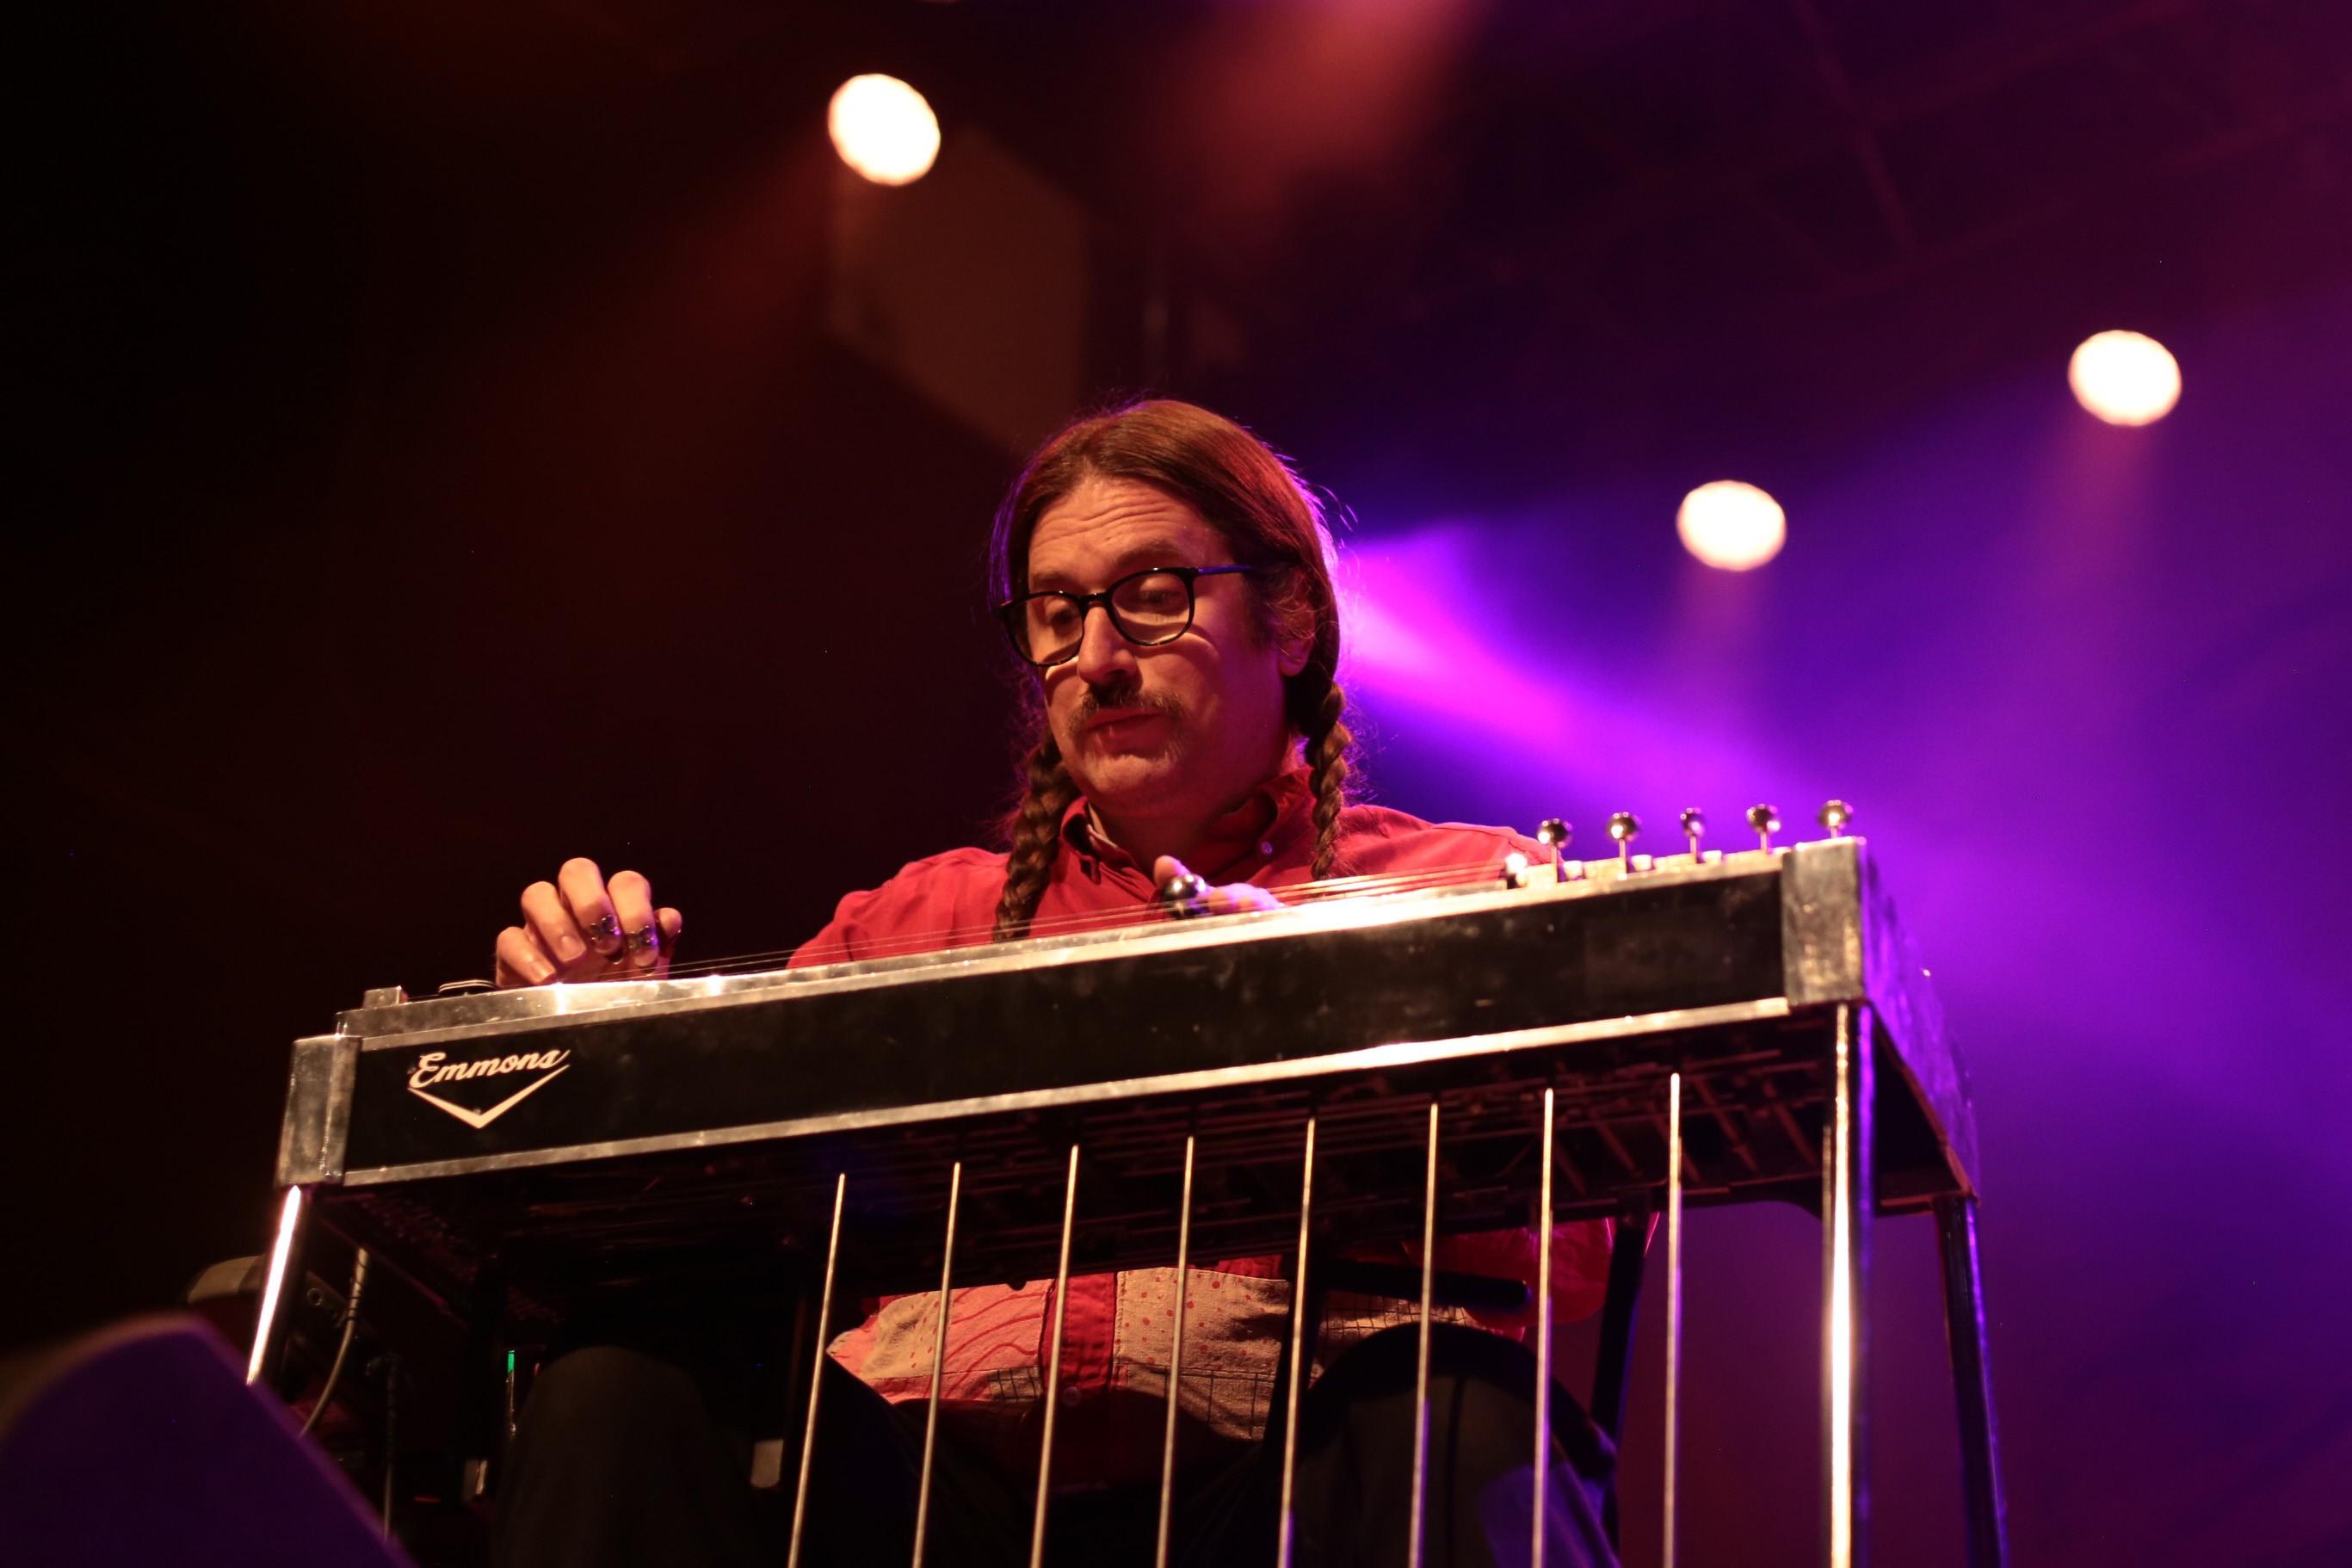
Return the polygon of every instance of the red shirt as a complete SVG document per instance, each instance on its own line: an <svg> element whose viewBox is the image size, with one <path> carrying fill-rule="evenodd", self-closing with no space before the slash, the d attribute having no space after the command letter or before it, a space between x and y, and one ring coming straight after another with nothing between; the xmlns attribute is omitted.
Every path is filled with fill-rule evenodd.
<svg viewBox="0 0 2352 1568"><path fill-rule="evenodd" d="M1175 1279L1171 1268L1072 1279L1066 1309L1055 1479L1076 1486L1157 1478ZM1187 1289L1183 1407L1187 1450L1197 1453L1262 1433L1274 1369L1284 1348L1288 1288L1273 1258L1228 1260L1192 1270ZM957 1289L950 1314L942 1415L1013 1468L1033 1462L1053 1282ZM990 941L1007 856L963 847L912 862L881 887L843 898L833 921L793 955L794 967L974 944ZM1191 868L1216 885L1243 882L1275 890L1309 883L1315 836L1307 773L1297 769L1275 777L1212 828ZM1550 852L1502 828L1426 822L1384 807L1355 805L1341 814L1336 847L1345 875L1495 871L1512 851L1543 859ZM1093 834L1083 800L1065 815L1063 842L1033 921L1041 936L1066 920L1162 919L1148 868ZM936 1295L893 1298L831 1347L835 1359L893 1401L929 1397ZM1604 1291L1611 1226L1602 1220L1559 1225L1552 1238L1555 1320L1567 1321L1596 1310ZM1531 1231L1452 1237L1439 1242L1438 1268L1533 1283L1537 1254ZM1318 1365L1368 1332L1413 1318L1418 1303L1331 1294ZM1418 1264L1418 1246L1402 1244L1352 1254ZM1525 1312L1477 1321L1515 1337L1528 1327Z"/></svg>

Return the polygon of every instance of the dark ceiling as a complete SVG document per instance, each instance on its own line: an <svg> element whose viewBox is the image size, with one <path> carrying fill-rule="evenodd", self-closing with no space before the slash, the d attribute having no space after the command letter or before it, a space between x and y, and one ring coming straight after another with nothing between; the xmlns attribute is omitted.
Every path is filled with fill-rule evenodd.
<svg viewBox="0 0 2352 1568"><path fill-rule="evenodd" d="M176 206L201 235L200 199L307 209L306 240L335 265L373 256L373 291L437 290L488 321L513 314L516 300L467 297L483 273L558 288L577 278L579 212L608 200L635 225L686 215L730 174L814 134L825 92L850 70L886 68L914 79L940 107L949 143L976 129L1075 196L1095 227L1093 392L1164 387L1238 410L1301 448L1373 445L1446 474L1515 473L1525 452L1576 471L1671 464L1686 443L1847 441L1875 419L1991 368L2059 356L2088 331L2122 324L2152 331L2352 275L2352 11L2332 0L2020 0L1891 5L1863 0L1667 0L1565 5L1493 0L1096 6L1034 0L787 4L727 0L545 0L539 6L335 12L269 5L161 26L120 23L81 53L98 77L59 113L76 126L58 174L65 202L124 230L111 259L132 285ZM226 193L157 149L225 141L240 168ZM85 232L61 267L89 270ZM384 267L387 228L410 249ZM130 396L111 375L91 395Z"/></svg>
<svg viewBox="0 0 2352 1568"><path fill-rule="evenodd" d="M1321 6L1330 28L1392 26L1404 64L1360 44L1345 62L1388 72L1391 91L1355 100L1344 68L1308 100L1251 109L1248 147L1208 133L1154 69L1160 49L1082 45L1130 75L1121 97L1163 108L1115 136L1152 144L1124 163L1162 171L1149 192L1097 163L1057 161L1084 190L1123 189L1129 224L1164 223L1193 282L1244 315L1254 352L1237 377L1256 387L1277 376L1303 417L1410 431L1459 458L1549 448L1581 463L1653 461L1681 424L1751 423L1769 405L1787 416L1782 439L1825 421L1843 426L1995 365L2063 353L2090 330L2134 322L2158 333L2200 313L2336 279L2352 270L2352 11L2326 0L2092 0L1891 5L1835 0L1705 0L1690 4ZM1051 160L1053 95L1037 91L1033 119L991 99L983 111ZM1196 78L1212 94L1234 80L1279 98L1286 73L1229 64ZM1303 126L1318 100L1330 116L1386 112L1391 123L1351 138ZM1244 10L1224 8L1194 25L1242 33ZM1254 153L1276 167L1234 174Z"/></svg>
<svg viewBox="0 0 2352 1568"><path fill-rule="evenodd" d="M1134 339L1108 359L1125 382L1238 397L1286 429L1402 432L1455 462L1536 447L1583 465L1654 461L1681 429L1777 416L1779 439L1870 417L1990 367L2060 353L2089 331L2128 322L2151 330L2352 273L2352 12L2330 0L2022 0L1890 5L1867 0L1637 0L1570 5L1449 0L1143 6L1017 3L782 5L554 1L513 27L548 86L608 93L617 77L792 115L788 80L851 68L894 68L933 96L948 127L979 126L1082 200L1133 273ZM1213 348L1186 329L1206 310L1223 323ZM512 79L485 68L470 85L503 99Z"/></svg>

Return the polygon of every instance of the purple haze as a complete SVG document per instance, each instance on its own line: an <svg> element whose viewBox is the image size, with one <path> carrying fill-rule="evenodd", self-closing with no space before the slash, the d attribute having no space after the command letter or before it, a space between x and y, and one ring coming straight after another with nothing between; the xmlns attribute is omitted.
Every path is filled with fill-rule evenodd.
<svg viewBox="0 0 2352 1568"><path fill-rule="evenodd" d="M2016 1559L2021 1563L2352 1561L2352 1351L2346 1346L2352 1143L2336 1121L2352 1090L2345 984L2347 709L2352 701L2352 295L2218 324L2172 339L2187 389L2172 417L2140 431L2101 426L2071 402L2062 357L1841 456L1759 473L1663 475L1654 490L1558 494L1513 516L1393 521L1366 494L1348 576L1360 601L1348 683L1384 736L1371 770L1385 797L1405 806L1528 826L1563 813L1592 857L1610 810L1639 811L1652 846L1670 848L1677 807L1708 807L1717 844L1738 841L1738 809L1769 799L1804 837L1824 796L1854 801L1941 985L1978 1086L1993 1352ZM1704 1213L1693 1224L1685 1536L1694 1561L1804 1562L1812 1554L1816 1267L1811 1222L1790 1210ZM1909 1219L1880 1227L1876 1500L1883 1562L1958 1563L1957 1489L1929 1226ZM1779 561L1744 576L1712 573L1680 553L1671 520L1683 488L1718 476L1760 482L1787 506L1791 539ZM1653 1290L1626 1458L1631 1497L1654 1496L1657 1293ZM1628 1518L1629 1561L1654 1554L1655 1521L1638 1504Z"/></svg>

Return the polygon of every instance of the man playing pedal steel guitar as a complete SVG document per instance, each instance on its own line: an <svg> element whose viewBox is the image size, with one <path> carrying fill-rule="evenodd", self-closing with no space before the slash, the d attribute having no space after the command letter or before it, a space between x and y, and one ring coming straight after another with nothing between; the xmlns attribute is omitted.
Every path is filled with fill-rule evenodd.
<svg viewBox="0 0 2352 1568"><path fill-rule="evenodd" d="M825 963L1166 917L1162 890L1181 878L1206 913L1272 907L1309 884L1487 867L1542 849L1503 830L1430 822L1349 800L1350 737L1336 678L1341 634L1318 505L1281 458L1239 426L1192 405L1152 400L1076 421L1040 448L998 511L992 577L1011 647L1027 664L1024 794L1008 819L1009 853L961 848L912 863L877 889L851 894L793 963ZM748 1486L724 1356L701 1353L690 1331L580 1349L549 1365L531 1395L500 1491L498 1560L516 1563L781 1563L792 1491ZM1071 1279L1065 1306L1051 1561L1151 1560L1175 1279L1160 1268ZM1260 1440L1286 1323L1288 1288L1271 1258L1195 1269L1188 1285L1175 1562L1273 1561L1280 1460ZM1403 1563L1413 1436L1414 1304L1334 1292L1302 1416L1293 1505L1297 1563ZM1026 1561L1052 1282L960 1288L951 1315L925 1560L937 1564ZM931 1297L890 1300L831 1346L803 1561L821 1563L906 1561L911 1551L921 1418L935 1358ZM1530 1315L1451 1311L1433 1333L1427 1563L1504 1564L1527 1559L1535 1415ZM497 975L508 986L661 971L683 927L642 874L573 860L521 896L523 922L499 934ZM1564 1393L1554 1394L1547 1564L1613 1563L1598 1515L1609 1446ZM1606 1224L1559 1226L1552 1239L1556 1317L1580 1317L1600 1304L1609 1244ZM1538 1261L1531 1232L1444 1239L1438 1268L1530 1282ZM1419 1265L1417 1248L1350 1255Z"/></svg>

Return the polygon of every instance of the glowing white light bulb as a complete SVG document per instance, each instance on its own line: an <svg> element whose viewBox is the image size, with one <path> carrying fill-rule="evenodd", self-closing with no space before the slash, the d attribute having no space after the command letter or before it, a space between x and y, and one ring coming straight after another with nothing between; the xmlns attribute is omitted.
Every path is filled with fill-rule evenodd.
<svg viewBox="0 0 2352 1568"><path fill-rule="evenodd" d="M1685 495L1676 515L1677 532L1685 548L1704 564L1727 571L1747 571L1764 564L1779 553L1786 541L1786 517L1780 504L1767 492L1745 482L1725 479L1701 485Z"/></svg>
<svg viewBox="0 0 2352 1568"><path fill-rule="evenodd" d="M2086 339L2074 353L2068 367L2068 381L2081 406L2105 423L2142 426L2168 415L2178 402L2182 385L2178 362L2159 342L2141 333L2126 331L2106 331Z"/></svg>
<svg viewBox="0 0 2352 1568"><path fill-rule="evenodd" d="M828 115L828 131L836 152L848 166L868 180L885 185L903 185L921 177L932 167L941 139L937 118L922 95L906 82L887 75L867 74L848 79L832 96Z"/></svg>

